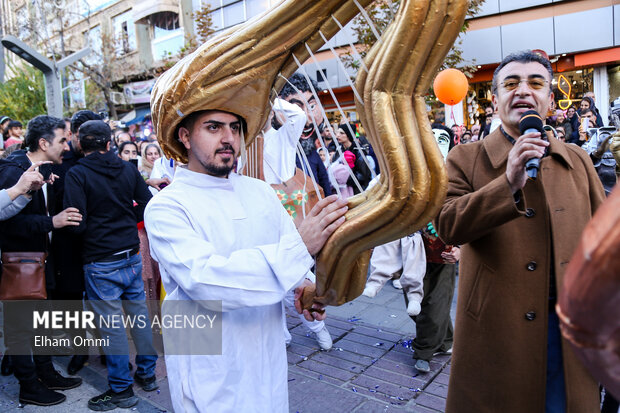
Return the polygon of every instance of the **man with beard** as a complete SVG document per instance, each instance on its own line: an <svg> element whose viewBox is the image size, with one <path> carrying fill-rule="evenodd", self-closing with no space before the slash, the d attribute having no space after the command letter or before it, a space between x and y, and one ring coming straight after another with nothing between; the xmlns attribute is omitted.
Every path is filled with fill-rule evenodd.
<svg viewBox="0 0 620 413"><path fill-rule="evenodd" d="M302 148L307 161L298 155L296 161L297 167L303 170L306 174L314 179L323 189L325 196L331 195L331 187L326 169L316 150L315 140L318 139L318 135L329 125L325 125L323 120L321 103L317 101L312 91L318 90L318 86L314 80L310 79L312 83L312 88L302 73L295 73L289 79L282 89L279 95L280 98L297 105L306 112L306 124L300 137L299 142Z"/></svg>
<svg viewBox="0 0 620 413"><path fill-rule="evenodd" d="M12 364L15 377L20 381L19 402L46 406L60 403L66 399L65 395L55 391L71 389L80 385L82 380L78 378L65 378L55 370L50 355L33 355L32 339L35 333L32 329L32 323L24 319L25 314L19 314L5 302L5 343ZM47 182L42 188L30 194L32 200L14 217L0 223L0 245L3 252L48 252L53 230L69 226L78 226L82 216L76 208L67 208L55 215L60 208L55 204L53 186ZM42 115L34 118L28 123L25 141L28 150L19 150L12 153L6 160L0 161L0 189L11 188L33 163L50 161L56 164L62 163L63 155L69 149L66 141L64 120L50 116ZM54 255L50 254L47 258L45 272L47 292L54 289ZM40 171L46 180L51 171L42 165Z"/></svg>
<svg viewBox="0 0 620 413"><path fill-rule="evenodd" d="M168 294L165 300L221 300L222 316L221 355L166 355L166 363L171 396L175 411L255 411L288 412L287 367L284 331L282 327L282 301L288 290L295 289L296 307L300 313L299 296L309 282L306 277L314 263L312 256L320 250L328 238L344 221L346 202L332 195L318 202L297 230L292 220L269 185L264 182L232 172L242 143L241 131L245 132L245 120L236 114L219 110L203 110L186 115L173 132L187 153L188 165L177 167L173 183L154 197L146 209L145 222L153 258L159 263L163 284ZM326 315L303 310L306 320L323 319Z"/></svg>

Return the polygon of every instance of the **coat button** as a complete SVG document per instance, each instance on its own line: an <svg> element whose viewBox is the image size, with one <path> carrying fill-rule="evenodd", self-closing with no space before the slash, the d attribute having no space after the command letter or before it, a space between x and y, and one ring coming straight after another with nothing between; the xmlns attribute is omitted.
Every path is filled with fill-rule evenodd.
<svg viewBox="0 0 620 413"><path fill-rule="evenodd" d="M535 216L536 214L535 210L531 208L527 208L526 211L525 215L527 218L531 218Z"/></svg>
<svg viewBox="0 0 620 413"><path fill-rule="evenodd" d="M533 321L536 317L536 312L532 311L527 311L529 312L525 313L525 319L529 321Z"/></svg>
<svg viewBox="0 0 620 413"><path fill-rule="evenodd" d="M536 270L537 266L537 263L534 261L532 261L528 263L526 267L528 271L532 271Z"/></svg>

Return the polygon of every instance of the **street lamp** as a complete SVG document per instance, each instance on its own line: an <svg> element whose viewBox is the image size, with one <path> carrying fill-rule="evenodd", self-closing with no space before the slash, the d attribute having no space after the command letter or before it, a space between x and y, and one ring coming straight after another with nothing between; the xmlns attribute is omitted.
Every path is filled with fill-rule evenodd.
<svg viewBox="0 0 620 413"><path fill-rule="evenodd" d="M91 53L91 49L87 47L56 62L51 61L14 36L8 35L3 37L1 41L2 45L44 73L45 80L46 100L49 115L61 118L63 117L63 109L61 87L60 70Z"/></svg>

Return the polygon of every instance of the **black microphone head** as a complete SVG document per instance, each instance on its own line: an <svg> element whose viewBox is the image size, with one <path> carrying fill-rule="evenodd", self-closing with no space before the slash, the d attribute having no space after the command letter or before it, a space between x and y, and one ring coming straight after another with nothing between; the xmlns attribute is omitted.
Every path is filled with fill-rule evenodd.
<svg viewBox="0 0 620 413"><path fill-rule="evenodd" d="M531 129L535 129L543 133L543 122L541 116L534 110L527 110L522 116L520 120L519 125L521 135L523 135L526 130Z"/></svg>

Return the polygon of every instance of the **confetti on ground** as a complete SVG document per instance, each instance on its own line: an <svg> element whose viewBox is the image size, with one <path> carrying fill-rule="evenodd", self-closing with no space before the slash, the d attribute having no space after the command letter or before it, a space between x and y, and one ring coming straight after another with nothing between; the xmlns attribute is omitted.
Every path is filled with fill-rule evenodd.
<svg viewBox="0 0 620 413"><path fill-rule="evenodd" d="M294 381L295 379L296 378L292 378L288 379L288 382Z"/></svg>
<svg viewBox="0 0 620 413"><path fill-rule="evenodd" d="M358 392L356 388L352 388L352 391L356 393Z"/></svg>
<svg viewBox="0 0 620 413"><path fill-rule="evenodd" d="M321 375L319 375L318 380L322 380L323 376Z"/></svg>
<svg viewBox="0 0 620 413"><path fill-rule="evenodd" d="M361 320L361 318L360 318L353 317L347 320L349 322L356 322Z"/></svg>
<svg viewBox="0 0 620 413"><path fill-rule="evenodd" d="M397 318L397 315L391 314L390 317L393 318Z"/></svg>
<svg viewBox="0 0 620 413"><path fill-rule="evenodd" d="M385 344L382 342L377 342L379 343L375 343L374 346L382 346Z"/></svg>

